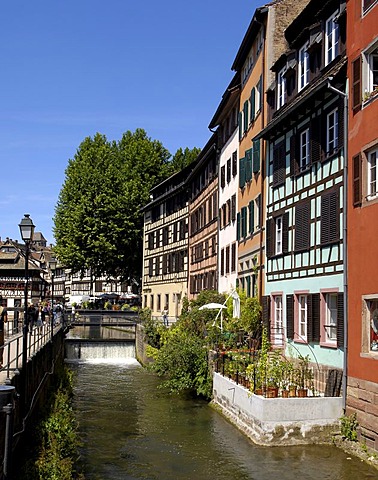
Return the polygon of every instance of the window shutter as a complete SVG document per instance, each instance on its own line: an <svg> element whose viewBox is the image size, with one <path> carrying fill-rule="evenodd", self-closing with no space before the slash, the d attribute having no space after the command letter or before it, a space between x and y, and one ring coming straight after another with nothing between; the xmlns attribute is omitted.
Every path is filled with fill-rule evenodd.
<svg viewBox="0 0 378 480"><path fill-rule="evenodd" d="M252 177L252 149L250 149L245 152L245 181L247 182L251 181Z"/></svg>
<svg viewBox="0 0 378 480"><path fill-rule="evenodd" d="M242 124L243 119L242 112L239 112L238 117L239 136L239 139L240 141L243 135L243 122Z"/></svg>
<svg viewBox="0 0 378 480"><path fill-rule="evenodd" d="M263 296L262 299L262 323L266 330L267 331L268 339L270 339L270 303L271 301L270 296Z"/></svg>
<svg viewBox="0 0 378 480"><path fill-rule="evenodd" d="M287 338L290 339L294 339L294 297L292 294L288 294L287 296L286 294L286 318Z"/></svg>
<svg viewBox="0 0 378 480"><path fill-rule="evenodd" d="M293 134L290 138L290 175L292 176L296 175L299 171L299 141L297 134Z"/></svg>
<svg viewBox="0 0 378 480"><path fill-rule="evenodd" d="M308 308L308 342L320 342L320 296L319 292L314 294L308 295L307 299L308 301L307 310Z"/></svg>
<svg viewBox="0 0 378 480"><path fill-rule="evenodd" d="M221 168L221 187L224 188L225 186L225 168L224 164Z"/></svg>
<svg viewBox="0 0 378 480"><path fill-rule="evenodd" d="M311 295L307 295L306 301L307 303L307 342L309 343L313 341L313 313L312 309L313 303L312 299L313 300Z"/></svg>
<svg viewBox="0 0 378 480"><path fill-rule="evenodd" d="M232 175L235 176L237 175L237 151L234 151L232 155Z"/></svg>
<svg viewBox="0 0 378 480"><path fill-rule="evenodd" d="M244 238L247 236L247 207L243 207L241 210L241 237Z"/></svg>
<svg viewBox="0 0 378 480"><path fill-rule="evenodd" d="M236 194L234 194L231 198L231 221L234 221L236 218Z"/></svg>
<svg viewBox="0 0 378 480"><path fill-rule="evenodd" d="M249 233L253 233L254 231L254 202L252 199L249 203Z"/></svg>
<svg viewBox="0 0 378 480"><path fill-rule="evenodd" d="M343 293L338 293L337 304L337 346L340 348L344 347L344 297Z"/></svg>
<svg viewBox="0 0 378 480"><path fill-rule="evenodd" d="M260 140L257 140L253 142L253 173L256 174L260 171Z"/></svg>
<svg viewBox="0 0 378 480"><path fill-rule="evenodd" d="M255 117L255 101L256 93L255 88L252 88L251 92L250 101L250 122L253 122Z"/></svg>
<svg viewBox="0 0 378 480"><path fill-rule="evenodd" d="M311 159L312 164L321 160L321 154L320 123L320 116L313 118L310 125L310 137Z"/></svg>
<svg viewBox="0 0 378 480"><path fill-rule="evenodd" d="M239 172L240 172L239 177L239 186L241 189L244 188L246 182L245 181L245 158L240 158L239 163L240 163Z"/></svg>
<svg viewBox="0 0 378 480"><path fill-rule="evenodd" d="M241 237L240 232L240 213L237 213L237 240L239 241Z"/></svg>
<svg viewBox="0 0 378 480"><path fill-rule="evenodd" d="M316 294L312 294L312 306L313 328L313 341L315 342L319 342L320 340L320 294L318 293L314 293Z"/></svg>
<svg viewBox="0 0 378 480"><path fill-rule="evenodd" d="M221 266L221 276L224 276L224 249L222 249L221 252L221 260L220 258Z"/></svg>
<svg viewBox="0 0 378 480"><path fill-rule="evenodd" d="M275 223L273 218L269 218L266 222L266 254L267 258L271 258L274 254L275 232Z"/></svg>
<svg viewBox="0 0 378 480"><path fill-rule="evenodd" d="M352 109L355 110L360 109L362 101L362 96L361 67L362 65L361 56L360 56L353 61L352 62L352 96L351 94L352 100Z"/></svg>
<svg viewBox="0 0 378 480"><path fill-rule="evenodd" d="M362 169L361 154L357 154L352 158L353 164L353 206L360 206L362 202Z"/></svg>
<svg viewBox="0 0 378 480"><path fill-rule="evenodd" d="M321 196L321 243L322 245L338 242L340 239L340 215L339 194L339 190L333 190L333 191L326 193Z"/></svg>
<svg viewBox="0 0 378 480"><path fill-rule="evenodd" d="M287 211L283 216L282 235L282 251L284 254L288 253L288 244L289 218L289 214Z"/></svg>
<svg viewBox="0 0 378 480"><path fill-rule="evenodd" d="M295 208L295 251L308 250L310 245L310 223L311 219L310 208L311 206L309 201L305 201L298 204Z"/></svg>

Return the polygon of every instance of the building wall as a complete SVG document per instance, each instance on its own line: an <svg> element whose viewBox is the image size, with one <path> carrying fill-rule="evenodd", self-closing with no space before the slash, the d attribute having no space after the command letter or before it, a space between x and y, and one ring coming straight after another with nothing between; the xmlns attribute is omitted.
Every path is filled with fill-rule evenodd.
<svg viewBox="0 0 378 480"><path fill-rule="evenodd" d="M236 222L236 217L224 226L221 218L219 222L220 227L219 232L218 263L218 291L221 293L228 293L236 287L237 271L237 261ZM220 216L222 216L222 206L227 205L227 202L234 196L236 203L235 205L236 213L238 208L238 173L234 176L232 172L232 162L234 154L238 155L238 130L236 129L222 149L220 156L220 165L219 172L224 166L226 171L226 179L224 189L219 184L219 202ZM231 160L231 181L227 183L227 162ZM232 248L235 248L235 269L232 268ZM230 206L226 206L226 211L228 216ZM221 265L223 259L223 270ZM237 167L238 165L238 157L237 159ZM225 259L228 255L228 260ZM229 267L227 270L227 264Z"/></svg>
<svg viewBox="0 0 378 480"><path fill-rule="evenodd" d="M347 413L356 412L362 438L368 446L378 450L378 344L376 350L372 347L374 339L378 342L378 334L372 329L372 317L375 308L371 302L378 298L377 260L378 256L378 244L376 240L378 235L378 196L368 197L368 156L370 151L378 148L377 120L378 116L378 94L367 99L366 91L368 87L366 72L368 64L366 54L374 44L378 47L378 2L364 2L372 5L370 9L363 13L363 1L349 0L347 4L348 32L347 48L349 60L348 65L348 76L350 80L349 115L349 148L348 240L348 367ZM361 84L359 89L354 80L355 62L361 59ZM355 190L356 181L360 188L360 196ZM361 174L361 181L357 180Z"/></svg>

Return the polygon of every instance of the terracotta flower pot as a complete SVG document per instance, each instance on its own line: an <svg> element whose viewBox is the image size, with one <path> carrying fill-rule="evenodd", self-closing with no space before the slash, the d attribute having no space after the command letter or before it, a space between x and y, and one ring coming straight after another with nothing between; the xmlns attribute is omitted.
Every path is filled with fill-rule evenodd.
<svg viewBox="0 0 378 480"><path fill-rule="evenodd" d="M308 391L308 389L306 388L301 388L299 389L298 389L297 393L298 397L304 398L302 397L307 397Z"/></svg>
<svg viewBox="0 0 378 480"><path fill-rule="evenodd" d="M282 390L282 397L284 398L288 398L289 396L289 391L287 390Z"/></svg>

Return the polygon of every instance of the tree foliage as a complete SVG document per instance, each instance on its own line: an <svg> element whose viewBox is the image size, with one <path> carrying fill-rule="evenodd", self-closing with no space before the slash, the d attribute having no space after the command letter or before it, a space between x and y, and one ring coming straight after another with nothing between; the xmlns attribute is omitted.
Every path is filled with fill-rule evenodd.
<svg viewBox="0 0 378 480"><path fill-rule="evenodd" d="M201 151L201 149L195 147L192 149L187 148L183 149L179 148L173 156L171 161L172 173L180 171L194 161L197 157Z"/></svg>
<svg viewBox="0 0 378 480"><path fill-rule="evenodd" d="M105 136L98 133L92 138L88 137L81 143L73 159L69 159L64 181L55 210L54 223L54 233L56 241L55 251L62 263L75 272L83 272L89 267L95 276L104 274L124 278L135 276L140 277L142 262L142 246L143 216L141 209L149 200L149 190L171 174L170 154L159 141L151 140L143 129L137 129L134 133L127 131L118 142L109 142Z"/></svg>

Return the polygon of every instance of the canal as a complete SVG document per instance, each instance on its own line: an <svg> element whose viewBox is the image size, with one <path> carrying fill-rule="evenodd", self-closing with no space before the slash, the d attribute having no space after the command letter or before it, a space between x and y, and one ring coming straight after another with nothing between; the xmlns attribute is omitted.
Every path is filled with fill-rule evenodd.
<svg viewBox="0 0 378 480"><path fill-rule="evenodd" d="M253 444L242 434L204 401L172 395L158 387L160 380L140 366L131 356L126 361L112 358L101 360L93 359L70 363L77 376L74 394L74 405L80 425L80 433L82 440L82 465L86 480L245 480L278 480L307 479L348 480L377 478L377 471L333 446L273 447L260 447Z"/></svg>

